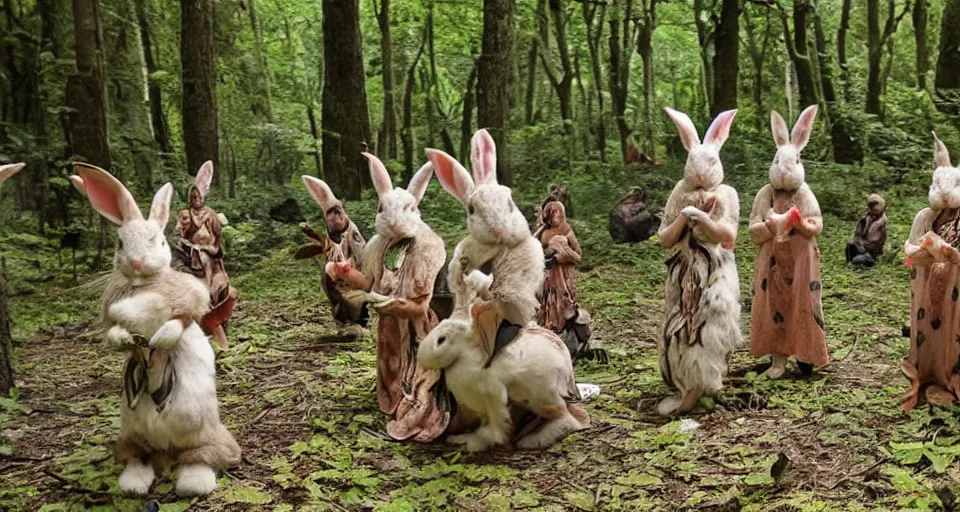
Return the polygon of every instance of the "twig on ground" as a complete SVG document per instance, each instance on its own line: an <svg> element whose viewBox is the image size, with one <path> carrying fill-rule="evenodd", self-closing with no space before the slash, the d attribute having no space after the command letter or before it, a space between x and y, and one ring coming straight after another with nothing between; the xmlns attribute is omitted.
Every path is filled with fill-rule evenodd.
<svg viewBox="0 0 960 512"><path fill-rule="evenodd" d="M864 469L851 474L844 477L834 482L831 486L827 487L828 490L832 490L836 488L841 484L845 482L861 476L868 473L872 471L878 467L885 462L882 458L872 465Z"/></svg>
<svg viewBox="0 0 960 512"><path fill-rule="evenodd" d="M856 350L859 340L859 333L855 333L854 336L853 343L850 349L839 361L840 362L844 361Z"/></svg>
<svg viewBox="0 0 960 512"><path fill-rule="evenodd" d="M726 463L716 458L704 458L705 461L711 462L727 470L734 474L748 474L752 471L744 468L739 468Z"/></svg>

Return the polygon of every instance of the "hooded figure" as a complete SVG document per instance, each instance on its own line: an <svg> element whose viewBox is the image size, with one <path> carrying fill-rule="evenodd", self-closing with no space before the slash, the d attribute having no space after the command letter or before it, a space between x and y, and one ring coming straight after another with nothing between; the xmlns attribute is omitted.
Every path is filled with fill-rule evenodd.
<svg viewBox="0 0 960 512"><path fill-rule="evenodd" d="M860 267L873 267L876 260L883 252L887 236L887 218L885 214L885 201L883 197L877 194L870 194L867 199L867 211L857 224L851 241L846 248L846 261Z"/></svg>
<svg viewBox="0 0 960 512"><path fill-rule="evenodd" d="M224 327L231 314L237 298L237 292L230 284L224 265L224 254L221 234L225 219L212 209L204 204L212 180L213 170L213 163L209 161L202 166L188 192L189 208L179 211L177 218L177 229L184 251L186 265L192 272L203 280L210 290L212 309L202 323L205 331L215 337L222 349L227 347L227 340Z"/></svg>

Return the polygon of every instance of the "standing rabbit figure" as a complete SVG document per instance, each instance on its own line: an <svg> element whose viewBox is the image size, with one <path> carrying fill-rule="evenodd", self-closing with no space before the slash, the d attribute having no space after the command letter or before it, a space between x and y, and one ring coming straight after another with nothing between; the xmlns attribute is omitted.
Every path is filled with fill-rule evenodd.
<svg viewBox="0 0 960 512"><path fill-rule="evenodd" d="M450 318L444 320L422 341L416 358L424 368L443 369L447 385L459 404L476 413L481 419L481 426L474 432L447 437L447 441L453 444L463 444L471 452L481 451L507 442L511 436L511 406L533 413L546 422L531 432L523 432L516 445L522 449L546 448L572 432L587 428L590 422L586 411L576 402L579 398L570 354L563 342L555 333L532 322L522 328L516 340L507 346L485 367L489 355L479 338L477 317L482 311L481 303L475 302L478 295L484 295L491 279L475 269L466 284L463 306L455 310Z"/></svg>
<svg viewBox="0 0 960 512"><path fill-rule="evenodd" d="M674 188L668 200L658 237L662 247L671 253L666 263L668 272L665 288L665 314L658 345L661 373L666 383L680 391L678 395L663 399L656 408L662 416L691 410L704 394L713 395L721 389L730 353L741 343L739 282L733 249L735 244L739 214L738 192L723 183L723 171L718 152L728 137L736 110L723 112L714 120L701 143L695 127L687 115L669 108L664 110L678 128L681 140L688 153L683 179Z"/></svg>
<svg viewBox="0 0 960 512"><path fill-rule="evenodd" d="M928 402L939 404L956 403L960 397L960 344L956 341L960 335L960 255L957 249L960 245L960 168L952 165L947 148L934 134L936 167L929 193L929 206L918 213L913 223L910 236L905 244L906 264L913 267L910 273L911 284L910 347L908 355L902 363L903 372L910 382L910 390L901 400L902 409L909 412L916 404L923 389Z"/></svg>
<svg viewBox="0 0 960 512"><path fill-rule="evenodd" d="M487 365L498 351L515 338L521 327L534 320L540 304L537 297L544 279L545 264L541 244L532 234L524 216L513 201L511 189L496 182L496 147L493 139L486 130L480 130L472 137L471 154L473 178L457 160L440 150L427 149L426 153L436 170L438 178L443 188L460 201L466 209L469 234L456 247L449 266L448 277L450 288L456 297L455 310L463 307L467 296L465 279L476 269L492 269L492 286L481 295L485 302L480 318L480 334L489 355Z"/></svg>
<svg viewBox="0 0 960 512"><path fill-rule="evenodd" d="M24 168L26 164L20 163L14 164L8 164L0 166L0 183L2 183L9 178Z"/></svg>
<svg viewBox="0 0 960 512"><path fill-rule="evenodd" d="M377 233L364 248L362 272L345 263L329 265L331 278L361 292L362 299L379 313L377 336L377 393L380 410L391 417L386 426L388 434L396 440L412 439L419 442L430 442L443 434L449 424L452 406L451 398L442 383L442 372L423 368L416 363L418 345L438 322L436 314L429 307L435 279L445 260L445 243L421 218L418 206L426 191L434 170L427 163L414 175L407 189L394 188L386 168L380 160L371 154L363 153L369 161L372 181L379 197L379 205L375 223Z"/></svg>
<svg viewBox="0 0 960 512"><path fill-rule="evenodd" d="M210 296L206 285L193 275L171 269L171 252L163 232L169 220L173 188L167 183L154 196L149 218L145 220L131 194L118 180L104 170L80 164L75 168L78 175L71 178L76 187L86 195L95 210L118 226L119 243L101 301L101 322L107 342L132 351L124 369L119 438L116 450L117 461L126 465L118 481L123 492L141 495L148 492L155 477L155 469L171 459L179 465L178 493L182 495L203 495L216 489L216 471L239 464L241 451L235 440L220 421L215 375L214 352L199 323L210 309Z"/></svg>
<svg viewBox="0 0 960 512"><path fill-rule="evenodd" d="M355 224L349 219L341 201L337 199L327 184L321 180L310 176L302 176L303 182L311 196L323 209L325 218L326 236L320 235L304 223L301 227L311 243L303 246L297 251L297 258L302 259L322 254L325 262L325 268L333 269L332 265L346 263L362 272L362 255L366 242ZM344 294L349 290L345 285L334 282L330 272L324 271L322 278L322 287L327 297L340 334L355 338L361 335L368 322L368 308L364 303L348 300Z"/></svg>
<svg viewBox="0 0 960 512"><path fill-rule="evenodd" d="M801 113L792 131L788 132L787 124L777 111L771 111L771 130L778 149L769 171L770 183L761 188L755 199L749 222L750 239L761 248L755 264L754 283L754 296L751 315L751 352L754 357L772 356L772 365L765 374L774 379L783 376L788 357L795 357L802 370L810 372L811 366L820 367L829 362L821 300L820 253L815 240L823 228L821 212L817 199L805 181L805 170L799 156L809 139L818 108L815 104Z"/></svg>

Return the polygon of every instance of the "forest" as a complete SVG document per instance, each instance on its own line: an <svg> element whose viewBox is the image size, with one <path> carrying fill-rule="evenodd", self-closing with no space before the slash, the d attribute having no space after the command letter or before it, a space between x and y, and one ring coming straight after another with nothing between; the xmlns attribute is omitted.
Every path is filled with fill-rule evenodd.
<svg viewBox="0 0 960 512"><path fill-rule="evenodd" d="M0 164L27 164L0 187L0 504L3 510L706 510L710 511L957 510L960 490L960 406L921 405L904 414L898 400L911 386L900 367L911 346L911 258L903 251L917 213L926 206L935 164L933 131L957 159L960 154L960 0L177 0L0 0ZM368 242L377 230L378 190L363 152L380 158L395 185L404 187L427 161L424 149L437 148L466 164L471 160L471 137L482 128L495 140L496 176L532 225L550 185L563 187L567 216L583 250L578 277L580 300L592 318L592 342L607 357L575 362L576 381L598 384L601 395L585 403L591 426L542 451L498 449L476 454L442 443L394 442L377 404L377 330L344 341L323 291L323 259L299 259L303 221L320 230L326 211L300 180L305 174L325 181ZM113 458L121 419L125 352L107 345L96 330L103 279L121 248L117 230L91 207L90 178L71 181L80 162L104 169L123 183L143 210L172 183L172 223L198 189L222 220L223 267L237 295L225 347L215 350L220 417L243 451L240 463L218 474L216 491L201 497L179 497L172 477L159 476L148 496L132 496L117 486L123 466ZM608 214L633 187L641 187L649 212L661 216L688 157L684 142L663 107L687 113L701 135L721 112L738 110L721 157L727 183L739 193L740 225L735 244L745 343L733 352L722 392L681 417L661 417L654 409L671 392L661 375L657 351L665 305L666 253L656 240L616 244L608 232ZM807 181L821 208L822 322L831 362L811 373L790 368L782 379L767 379L749 347L757 247L745 225L778 149L769 119L776 110L791 128L807 106L820 107L803 157ZM885 253L866 271L844 263L845 248L873 193L884 196L889 227ZM465 208L433 179L419 206L423 221L444 239L447 259L468 232Z"/></svg>

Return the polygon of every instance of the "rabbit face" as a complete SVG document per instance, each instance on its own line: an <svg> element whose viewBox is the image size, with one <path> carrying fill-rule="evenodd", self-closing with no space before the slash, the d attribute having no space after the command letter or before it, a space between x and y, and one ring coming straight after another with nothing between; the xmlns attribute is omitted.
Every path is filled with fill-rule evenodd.
<svg viewBox="0 0 960 512"><path fill-rule="evenodd" d="M929 204L932 209L938 211L946 208L955 209L960 208L960 169L952 166L947 148L933 132L936 168L933 174L933 178L929 193Z"/></svg>
<svg viewBox="0 0 960 512"><path fill-rule="evenodd" d="M468 340L472 335L472 325L460 315L455 315L439 323L420 343L417 355L417 362L426 369L445 369L453 365L459 358L464 349L462 340Z"/></svg>
<svg viewBox="0 0 960 512"><path fill-rule="evenodd" d="M418 206L419 201L411 194L405 190L398 188L380 196L375 222L375 227L378 234L385 237L395 239L401 239L413 237L420 229L422 222Z"/></svg>
<svg viewBox="0 0 960 512"><path fill-rule="evenodd" d="M702 144L696 129L691 120L686 114L672 109L664 106L664 111L676 126L683 146L689 152L684 171L684 180L689 189L711 189L721 184L724 178L724 174L719 152L729 135L733 120L737 111L731 110L720 113L711 124L706 133Z"/></svg>
<svg viewBox="0 0 960 512"><path fill-rule="evenodd" d="M687 182L693 189L700 188L708 190L722 183L724 178L724 172L717 148L706 145L698 145L690 149L684 171L684 177Z"/></svg>
<svg viewBox="0 0 960 512"><path fill-rule="evenodd" d="M171 252L161 227L158 223L147 220L134 220L125 224L118 229L118 244L114 259L114 268L118 269L123 275L135 282L144 278L157 275L171 264Z"/></svg>
<svg viewBox="0 0 960 512"><path fill-rule="evenodd" d="M495 184L479 186L467 201L467 221L469 232L482 243L490 245L497 244L514 245L529 235L529 228L524 217L513 201L511 190L507 187Z"/></svg>
<svg viewBox="0 0 960 512"><path fill-rule="evenodd" d="M769 174L770 182L776 190L797 190L805 181L805 170L800 158L799 152L793 145L787 145L779 148L770 167Z"/></svg>

